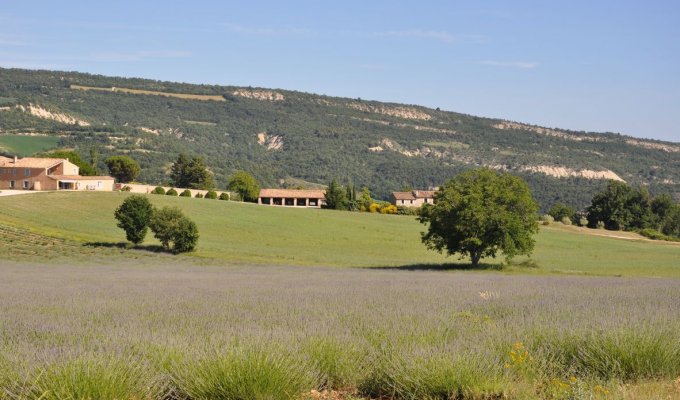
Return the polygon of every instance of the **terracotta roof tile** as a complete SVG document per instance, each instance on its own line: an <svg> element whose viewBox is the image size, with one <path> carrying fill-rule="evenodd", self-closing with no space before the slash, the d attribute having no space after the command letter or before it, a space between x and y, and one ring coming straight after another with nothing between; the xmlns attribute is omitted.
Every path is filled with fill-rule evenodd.
<svg viewBox="0 0 680 400"><path fill-rule="evenodd" d="M434 198L435 191L415 190L408 192L392 192L393 197L397 200L413 200L423 198Z"/></svg>
<svg viewBox="0 0 680 400"><path fill-rule="evenodd" d="M415 198L412 192L392 192L392 194L396 200L415 200Z"/></svg>
<svg viewBox="0 0 680 400"><path fill-rule="evenodd" d="M0 159L0 165L7 167L30 168L49 168L56 165L68 160L63 159L53 158L34 158L27 157L19 159L15 163L13 159Z"/></svg>
<svg viewBox="0 0 680 400"><path fill-rule="evenodd" d="M269 189L265 188L260 190L259 197L272 198L307 198L324 199L325 190L307 190L285 189Z"/></svg>
<svg viewBox="0 0 680 400"><path fill-rule="evenodd" d="M415 198L434 198L435 191L415 190L413 192Z"/></svg>

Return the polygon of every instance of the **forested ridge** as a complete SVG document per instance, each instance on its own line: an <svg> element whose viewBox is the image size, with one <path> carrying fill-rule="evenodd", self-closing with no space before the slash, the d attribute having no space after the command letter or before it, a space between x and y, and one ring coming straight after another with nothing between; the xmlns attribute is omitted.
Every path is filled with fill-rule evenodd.
<svg viewBox="0 0 680 400"><path fill-rule="evenodd" d="M369 187L375 197L386 199L392 190L437 186L463 170L482 165L509 171L526 179L543 211L558 201L580 209L588 205L593 195L604 188L608 178L619 178L633 185L646 185L652 194L669 193L677 199L680 195L680 144L635 138L611 133L577 132L554 128L549 129L507 121L473 116L417 106L324 96L287 90L176 83L133 78L119 78L71 72L0 69L0 135L47 135L59 137L59 147L74 149L85 160L94 148L98 154L99 170L106 170L103 161L110 155L128 154L139 162L142 170L138 180L154 184L169 181L170 165L180 153L203 156L219 187L224 188L230 175L239 170L249 171L266 187L326 184L335 178L340 182ZM211 99L170 97L173 94L211 95ZM128 93L125 89L145 90L150 93Z"/></svg>

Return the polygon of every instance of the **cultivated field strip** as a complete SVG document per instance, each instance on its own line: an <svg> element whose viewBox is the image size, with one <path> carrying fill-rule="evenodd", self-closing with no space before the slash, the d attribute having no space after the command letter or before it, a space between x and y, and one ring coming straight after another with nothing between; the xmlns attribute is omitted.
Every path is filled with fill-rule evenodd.
<svg viewBox="0 0 680 400"><path fill-rule="evenodd" d="M680 374L680 287L675 280L625 278L512 276L478 273L320 268L148 265L144 268L130 265L0 265L0 398L181 399L303 399L314 390L331 390L365 399L533 399L678 398L674 382Z"/></svg>

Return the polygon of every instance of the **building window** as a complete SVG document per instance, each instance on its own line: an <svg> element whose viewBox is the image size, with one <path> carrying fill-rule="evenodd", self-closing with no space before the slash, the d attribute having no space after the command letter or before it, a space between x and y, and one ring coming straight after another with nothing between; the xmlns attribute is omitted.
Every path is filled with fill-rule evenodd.
<svg viewBox="0 0 680 400"><path fill-rule="evenodd" d="M97 187L100 188L102 187L102 181L98 181L97 183Z"/></svg>
<svg viewBox="0 0 680 400"><path fill-rule="evenodd" d="M24 173L24 174L26 177L30 176L30 170L29 168L25 168Z"/></svg>
<svg viewBox="0 0 680 400"><path fill-rule="evenodd" d="M410 200L410 204L413 204L413 200Z"/></svg>
<svg viewBox="0 0 680 400"><path fill-rule="evenodd" d="M10 189L14 189L15 187L15 182L16 181L12 180L10 182Z"/></svg>
<svg viewBox="0 0 680 400"><path fill-rule="evenodd" d="M29 181L25 180L23 182L23 189L28 189L29 187Z"/></svg>

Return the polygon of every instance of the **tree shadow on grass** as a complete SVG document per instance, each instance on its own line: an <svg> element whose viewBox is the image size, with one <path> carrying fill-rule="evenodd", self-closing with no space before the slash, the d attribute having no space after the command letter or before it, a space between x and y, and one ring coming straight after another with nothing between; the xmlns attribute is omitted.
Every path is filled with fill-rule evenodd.
<svg viewBox="0 0 680 400"><path fill-rule="evenodd" d="M497 264L481 263L474 268L471 263L459 263L453 262L451 263L429 263L413 264L394 266L388 266L366 267L367 269L386 270L417 271L482 271L486 270L493 271L499 271L504 268L504 264Z"/></svg>
<svg viewBox="0 0 680 400"><path fill-rule="evenodd" d="M133 245L127 242L86 242L83 246L98 248L114 248L130 250L138 250L151 252L158 253L165 253L172 254L172 253L163 248L161 245Z"/></svg>

